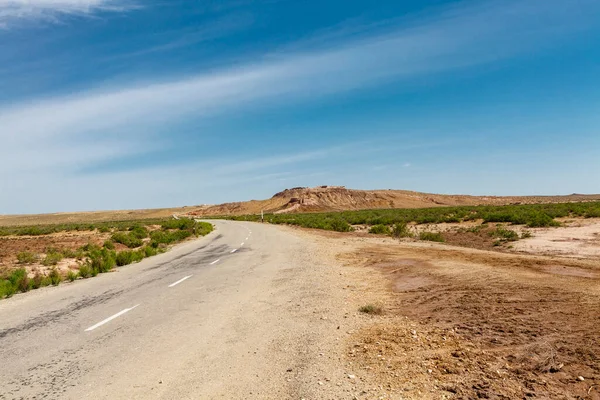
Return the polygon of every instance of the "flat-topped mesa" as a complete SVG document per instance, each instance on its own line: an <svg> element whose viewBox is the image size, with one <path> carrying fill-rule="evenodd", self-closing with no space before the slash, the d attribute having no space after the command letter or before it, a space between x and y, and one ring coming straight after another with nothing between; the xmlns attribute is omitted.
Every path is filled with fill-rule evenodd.
<svg viewBox="0 0 600 400"><path fill-rule="evenodd" d="M306 194L323 192L336 191L342 190L346 191L349 190L344 187L346 186L335 186L321 185L323 186L311 187L297 187L286 189L282 191L275 194L272 198L282 198L301 197Z"/></svg>

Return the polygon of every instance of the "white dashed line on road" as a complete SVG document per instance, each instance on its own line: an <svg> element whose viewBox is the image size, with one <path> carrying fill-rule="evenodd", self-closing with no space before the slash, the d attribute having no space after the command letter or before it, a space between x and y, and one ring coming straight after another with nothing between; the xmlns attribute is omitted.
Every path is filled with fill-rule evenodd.
<svg viewBox="0 0 600 400"><path fill-rule="evenodd" d="M232 253L235 253L238 249L234 249L230 252Z"/></svg>
<svg viewBox="0 0 600 400"><path fill-rule="evenodd" d="M219 262L221 260L219 259L216 260L210 263L210 265L213 265Z"/></svg>
<svg viewBox="0 0 600 400"><path fill-rule="evenodd" d="M240 247L243 247L245 243L246 242L242 242L240 245Z"/></svg>
<svg viewBox="0 0 600 400"><path fill-rule="evenodd" d="M86 332L91 331L109 322L134 309L140 305L141 304L138 304L130 308L127 308L110 317L109 317L102 321L90 327L85 330Z"/></svg>
<svg viewBox="0 0 600 400"><path fill-rule="evenodd" d="M173 283L168 286L170 288L175 286L192 277L192 275L188 275L190 276L185 276L185 277Z"/></svg>

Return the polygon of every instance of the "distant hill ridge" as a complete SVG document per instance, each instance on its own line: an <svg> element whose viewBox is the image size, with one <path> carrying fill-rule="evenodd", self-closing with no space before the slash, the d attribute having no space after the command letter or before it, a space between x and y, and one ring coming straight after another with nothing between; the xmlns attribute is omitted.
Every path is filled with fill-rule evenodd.
<svg viewBox="0 0 600 400"><path fill-rule="evenodd" d="M489 196L449 195L433 194L402 190L362 190L348 189L343 186L320 186L312 188L304 187L297 187L281 191L269 199L230 203L199 207L188 214L197 216L234 215L253 214L260 213L262 209L266 213L318 212L369 209L392 208L418 208L448 206L496 205L519 204L550 203L600 200L600 195L588 195L576 194L560 196Z"/></svg>
<svg viewBox="0 0 600 400"><path fill-rule="evenodd" d="M206 216L218 216L258 214L263 210L267 213L289 213L391 208L417 208L468 205L495 205L549 203L593 201L600 201L600 194L585 195L580 193L562 196L491 196L443 195L401 190L360 190L348 189L342 186L320 186L315 188L297 187L281 191L269 199L211 205L205 205L159 209L98 211L21 215L0 215L0 226L24 226L84 222L116 221L155 218L166 218L173 215Z"/></svg>

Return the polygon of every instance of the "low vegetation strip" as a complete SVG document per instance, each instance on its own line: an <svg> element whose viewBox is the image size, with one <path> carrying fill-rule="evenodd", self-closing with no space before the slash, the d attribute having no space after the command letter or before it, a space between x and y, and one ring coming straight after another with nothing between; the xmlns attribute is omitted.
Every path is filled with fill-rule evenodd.
<svg viewBox="0 0 600 400"><path fill-rule="evenodd" d="M538 204L495 206L475 206L445 207L414 209L386 209L317 213L291 214L271 214L265 215L265 222L277 224L287 224L310 228L330 230L344 232L352 230L352 225L365 225L373 227L376 233L385 233L384 227L392 227L398 224L414 223L419 224L454 223L481 220L485 223L504 223L534 227L559 226L555 218L568 217L581 217L585 218L600 217L600 202L583 202L579 203ZM260 215L247 215L245 216L231 216L225 217L232 220L255 221L260 221Z"/></svg>
<svg viewBox="0 0 600 400"><path fill-rule="evenodd" d="M114 268L130 264L166 251L168 245L175 244L193 236L205 236L213 230L213 224L185 219L171 219L136 221L123 221L112 223L60 225L44 227L2 228L12 230L11 235L20 236L34 232L35 236L46 235L59 232L85 230L95 231L99 234L110 235L110 238L101 245L90 243L75 249L46 248L44 256L28 251L21 251L16 256L17 268L0 270L0 298L9 297L18 292L24 292L44 286L57 285L66 278L70 281L92 277L110 271ZM64 274L56 266L64 259L72 259L77 267L77 270L70 269ZM48 267L47 272L41 273L36 265ZM122 250L118 251L118 245Z"/></svg>
<svg viewBox="0 0 600 400"><path fill-rule="evenodd" d="M173 224L169 221L180 221L184 220L195 221L188 219L179 219L179 220L163 218L152 218L150 219L140 219L125 221L112 221L89 223L66 223L42 225L20 226L0 226L0 236L7 236L11 235L22 236L36 236L45 235L62 232L74 232L97 231L101 233L120 231L130 231L136 227L141 227L155 225L165 226L165 224Z"/></svg>

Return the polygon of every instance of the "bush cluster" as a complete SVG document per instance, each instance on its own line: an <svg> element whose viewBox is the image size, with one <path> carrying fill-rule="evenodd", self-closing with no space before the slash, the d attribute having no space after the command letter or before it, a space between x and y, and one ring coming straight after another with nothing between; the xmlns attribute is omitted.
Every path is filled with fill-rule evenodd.
<svg viewBox="0 0 600 400"><path fill-rule="evenodd" d="M54 266L64 258L76 258L84 261L77 272L69 271L66 276L69 281L73 281L79 278L89 278L109 271L118 266L124 266L158 254L165 250L166 245L176 243L195 235L206 235L213 230L213 224L202 222L196 222L190 219L183 218L178 220L155 220L92 224L74 224L43 227L7 228L10 234L46 234L66 230L91 230L95 229L106 232L117 230L111 236L110 240L105 241L102 247L90 243L74 251L66 249L61 250L50 248L46 249L46 255L41 262L48 266ZM5 276L0 276L0 298L9 297L16 293L51 285L58 285L64 278L57 269L53 268L47 276L36 274L32 279L28 278L25 268L20 268ZM39 256L31 252L20 252L17 257L20 264L31 264L39 261ZM129 250L117 252L115 248L115 243L119 243L136 250ZM145 225L160 225L162 229L150 232ZM144 239L150 237L150 242L144 245ZM4 234L8 231L0 231L0 235Z"/></svg>
<svg viewBox="0 0 600 400"><path fill-rule="evenodd" d="M29 264L37 262L39 258L38 255L28 251L22 251L17 254L17 259L19 264Z"/></svg>
<svg viewBox="0 0 600 400"><path fill-rule="evenodd" d="M9 297L19 292L26 292L30 290L50 285L54 282L51 277L45 277L37 273L33 278L29 278L25 269L23 268L19 268L3 276L0 276L0 298ZM56 270L52 269L51 274ZM56 279L54 275L52 276Z"/></svg>
<svg viewBox="0 0 600 400"><path fill-rule="evenodd" d="M170 244L181 241L193 235L193 233L189 230L178 230L174 231L155 231L150 233L151 243L162 244Z"/></svg>
<svg viewBox="0 0 600 400"><path fill-rule="evenodd" d="M504 228L505 227L499 226L496 229L490 232L490 236L494 237L502 241L516 241L520 238L519 237L518 233L512 230Z"/></svg>
<svg viewBox="0 0 600 400"><path fill-rule="evenodd" d="M135 262L138 262L145 258L145 251L143 249L135 251L123 251L119 252L116 256L116 266L123 266L131 264Z"/></svg>
<svg viewBox="0 0 600 400"><path fill-rule="evenodd" d="M383 314L383 307L379 305L369 304L362 306L358 310L362 313L374 315L379 315Z"/></svg>
<svg viewBox="0 0 600 400"><path fill-rule="evenodd" d="M424 231L419 234L419 239L421 240L439 242L444 242L445 240L443 236L440 232L434 232Z"/></svg>
<svg viewBox="0 0 600 400"><path fill-rule="evenodd" d="M380 224L372 226L369 230L369 233L376 234L382 234L389 235L391 232L389 226L381 224Z"/></svg>
<svg viewBox="0 0 600 400"><path fill-rule="evenodd" d="M174 228L167 227L166 229L181 229L179 226L187 224L184 229L189 229L193 228L194 220L183 218L179 220L175 220L170 218L148 219L124 221L114 221L91 223L78 223L58 224L27 226L5 227L0 227L0 236L14 235L21 236L34 236L45 235L59 232L80 231L92 231L97 230L102 233L118 231L130 231L137 226L143 227L153 225L159 225L174 226Z"/></svg>
<svg viewBox="0 0 600 400"><path fill-rule="evenodd" d="M402 238L411 237L413 236L409 229L407 224L402 222L401 222L394 224L392 228L392 236L396 237L397 238Z"/></svg>
<svg viewBox="0 0 600 400"><path fill-rule="evenodd" d="M139 238L134 234L130 232L128 233L118 232L111 235L111 239L113 242L122 244L130 248L135 248L139 247L143 244L143 240Z"/></svg>
<svg viewBox="0 0 600 400"><path fill-rule="evenodd" d="M54 266L58 264L64 257L63 253L55 249L47 249L46 251L46 255L42 261L42 264L46 266Z"/></svg>
<svg viewBox="0 0 600 400"><path fill-rule="evenodd" d="M391 227L397 224L406 224L410 223L423 224L452 223L475 220L481 220L485 223L505 223L526 225L530 227L539 227L556 226L560 224L554 219L564 217L600 217L600 201L591 202L492 206L476 206L442 207L415 209L386 209L317 213L287 214L269 214L265 215L266 222L277 224L288 224L311 228L346 231L351 230L351 225L365 225L370 226L383 225ZM248 215L224 217L232 220L259 221L260 215ZM405 230L403 234L410 234Z"/></svg>
<svg viewBox="0 0 600 400"><path fill-rule="evenodd" d="M162 222L161 226L163 230L189 230L193 229L196 223L194 220L187 218L182 218L178 219L172 219Z"/></svg>

